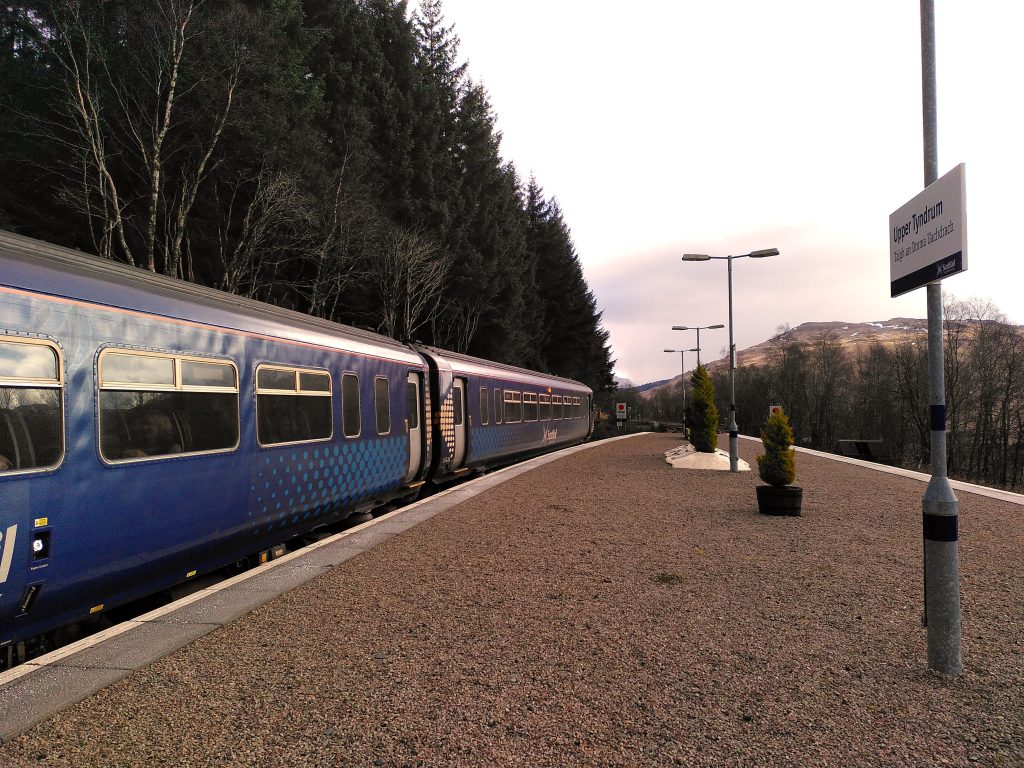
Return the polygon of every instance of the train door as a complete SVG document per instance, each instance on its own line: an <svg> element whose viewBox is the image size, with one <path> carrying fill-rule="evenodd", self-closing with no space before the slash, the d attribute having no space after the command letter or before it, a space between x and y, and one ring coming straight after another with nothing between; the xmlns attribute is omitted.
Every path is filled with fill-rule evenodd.
<svg viewBox="0 0 1024 768"><path fill-rule="evenodd" d="M422 462L423 440L423 427L421 419L422 408L421 387L421 379L419 373L411 372L407 378L407 415L406 422L409 441L409 461L405 483L413 482L419 473Z"/></svg>
<svg viewBox="0 0 1024 768"><path fill-rule="evenodd" d="M452 468L457 470L465 461L467 437L466 428L466 412L464 379L454 378L452 396L453 402L454 442L454 451L452 463Z"/></svg>

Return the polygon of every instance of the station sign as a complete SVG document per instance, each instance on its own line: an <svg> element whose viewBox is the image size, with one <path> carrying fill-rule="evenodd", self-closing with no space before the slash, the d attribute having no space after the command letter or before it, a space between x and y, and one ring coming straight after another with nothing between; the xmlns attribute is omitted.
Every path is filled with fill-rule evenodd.
<svg viewBox="0 0 1024 768"><path fill-rule="evenodd" d="M967 241L965 207L965 164L961 163L899 209L890 215L890 279L891 297L896 297L922 286L965 271L967 267Z"/></svg>
<svg viewBox="0 0 1024 768"><path fill-rule="evenodd" d="M769 418L779 413L782 413L783 409L782 405L770 405L768 414Z"/></svg>
<svg viewBox="0 0 1024 768"><path fill-rule="evenodd" d="M627 417L627 404L624 402L616 402L615 407L616 419L621 420L625 420Z"/></svg>

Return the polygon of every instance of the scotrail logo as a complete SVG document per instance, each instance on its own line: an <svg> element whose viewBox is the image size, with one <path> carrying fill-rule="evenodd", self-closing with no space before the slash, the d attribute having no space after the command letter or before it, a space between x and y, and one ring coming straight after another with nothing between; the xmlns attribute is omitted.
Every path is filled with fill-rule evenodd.
<svg viewBox="0 0 1024 768"><path fill-rule="evenodd" d="M17 525L8 526L5 533L0 534L0 544L2 544L2 555L0 555L0 584L5 583L8 577L14 552L17 530Z"/></svg>
<svg viewBox="0 0 1024 768"><path fill-rule="evenodd" d="M936 265L937 269L936 277L942 277L956 270L957 265L957 261L954 257L944 262L940 262Z"/></svg>

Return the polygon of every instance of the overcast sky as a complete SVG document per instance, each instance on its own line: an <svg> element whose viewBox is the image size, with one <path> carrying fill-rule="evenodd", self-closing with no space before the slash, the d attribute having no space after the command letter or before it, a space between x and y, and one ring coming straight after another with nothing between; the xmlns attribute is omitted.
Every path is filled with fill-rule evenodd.
<svg viewBox="0 0 1024 768"><path fill-rule="evenodd" d="M558 200L609 331L619 374L639 383L677 375L680 359L661 350L696 346L694 333L669 330L671 326L728 323L726 262L682 263L682 253L733 254L777 246L779 258L734 261L735 340L741 349L769 338L780 324L830 320L857 322L927 315L924 288L894 300L889 297L889 216L923 188L919 3L913 0L836 3L817 0L653 0L632 4L608 0L443 0L446 23L453 24L471 77L487 87L503 137L501 154ZM1024 324L1024 215L1024 162L1021 85L1024 68L1024 3L1001 0L936 0L939 174L966 162L968 271L944 281L945 292L992 300L1013 323ZM701 332L705 360L725 354L727 330Z"/></svg>

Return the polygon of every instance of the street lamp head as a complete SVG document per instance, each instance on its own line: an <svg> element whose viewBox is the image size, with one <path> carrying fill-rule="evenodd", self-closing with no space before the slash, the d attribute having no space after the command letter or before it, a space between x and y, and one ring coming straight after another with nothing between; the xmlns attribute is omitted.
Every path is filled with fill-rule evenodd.
<svg viewBox="0 0 1024 768"><path fill-rule="evenodd" d="M698 352L701 350L698 348L693 348L684 351L696 352Z"/></svg>
<svg viewBox="0 0 1024 768"><path fill-rule="evenodd" d="M685 254L681 257L683 261L706 261L711 259L711 256L706 254Z"/></svg>
<svg viewBox="0 0 1024 768"><path fill-rule="evenodd" d="M713 325L707 327L710 329L720 329L725 327L724 324L717 324Z"/></svg>
<svg viewBox="0 0 1024 768"><path fill-rule="evenodd" d="M679 350L669 349L664 349L663 351L667 353L674 353L678 351Z"/></svg>
<svg viewBox="0 0 1024 768"><path fill-rule="evenodd" d="M689 330L690 328L686 326L672 326L672 330Z"/></svg>
<svg viewBox="0 0 1024 768"><path fill-rule="evenodd" d="M775 256L779 255L779 250L776 248L772 248L770 249L765 249L754 251L747 255L751 258L763 258L768 257Z"/></svg>

